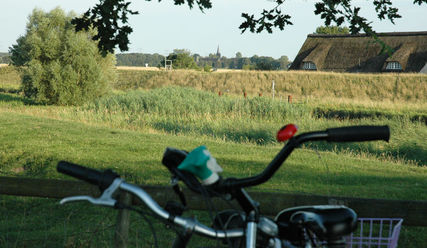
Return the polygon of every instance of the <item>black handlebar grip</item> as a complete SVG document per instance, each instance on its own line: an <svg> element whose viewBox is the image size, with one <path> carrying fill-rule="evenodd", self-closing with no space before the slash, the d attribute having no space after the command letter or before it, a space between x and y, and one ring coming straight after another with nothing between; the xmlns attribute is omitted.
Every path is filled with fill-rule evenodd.
<svg viewBox="0 0 427 248"><path fill-rule="evenodd" d="M83 180L91 184L96 185L102 190L104 190L109 187L114 180L120 176L109 169L103 172L93 169L85 167L79 165L64 161L60 161L57 166L57 171L64 174L74 177L78 179Z"/></svg>
<svg viewBox="0 0 427 248"><path fill-rule="evenodd" d="M388 142L390 137L390 130L388 126L351 126L347 127L327 129L326 131L328 135L327 140L329 142L357 142L364 141L383 140Z"/></svg>

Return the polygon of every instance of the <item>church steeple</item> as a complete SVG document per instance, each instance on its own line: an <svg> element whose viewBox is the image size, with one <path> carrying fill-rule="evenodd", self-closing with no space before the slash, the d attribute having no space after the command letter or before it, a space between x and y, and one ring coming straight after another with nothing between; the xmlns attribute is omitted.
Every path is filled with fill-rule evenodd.
<svg viewBox="0 0 427 248"><path fill-rule="evenodd" d="M218 44L216 55L219 59L221 57L220 48L219 50L219 46Z"/></svg>

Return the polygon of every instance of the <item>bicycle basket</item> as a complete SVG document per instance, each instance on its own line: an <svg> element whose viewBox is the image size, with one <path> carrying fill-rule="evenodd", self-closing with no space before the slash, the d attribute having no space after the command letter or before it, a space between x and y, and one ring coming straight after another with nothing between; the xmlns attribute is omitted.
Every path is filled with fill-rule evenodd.
<svg viewBox="0 0 427 248"><path fill-rule="evenodd" d="M347 240L347 248L368 248L372 247L389 248L393 248L397 247L398 239L403 219L399 218L358 218L359 225L358 229L349 236Z"/></svg>

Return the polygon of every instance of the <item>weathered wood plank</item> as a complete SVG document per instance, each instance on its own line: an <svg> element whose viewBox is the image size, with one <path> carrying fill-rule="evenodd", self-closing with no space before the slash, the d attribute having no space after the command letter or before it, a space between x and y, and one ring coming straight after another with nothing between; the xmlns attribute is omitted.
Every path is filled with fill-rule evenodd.
<svg viewBox="0 0 427 248"><path fill-rule="evenodd" d="M303 194L275 193L276 192L249 192L253 198L261 203L261 213L268 215L273 216L281 210L290 207L306 205L315 205L334 204L345 205L353 209L357 212L359 217L380 217L389 218L393 217L404 218L404 225L419 226L427 226L427 201L412 201L358 198L327 196ZM55 198L62 198L67 196L80 195L89 195L96 196L100 194L99 188L80 181L45 179L21 178L0 177L0 194L14 195L19 196L29 196ZM147 186L140 186L157 201L160 206L164 206L167 200L177 199L171 187L163 186ZM188 204L193 210L206 210L205 202L200 196L184 189ZM214 198L213 202L217 210L231 208L225 202Z"/></svg>
<svg viewBox="0 0 427 248"><path fill-rule="evenodd" d="M97 187L84 182L78 181L67 180L47 179L25 178L21 177L0 177L0 194L20 196L46 197L49 198L62 198L79 194L80 195L89 195L96 196L100 195L100 191Z"/></svg>

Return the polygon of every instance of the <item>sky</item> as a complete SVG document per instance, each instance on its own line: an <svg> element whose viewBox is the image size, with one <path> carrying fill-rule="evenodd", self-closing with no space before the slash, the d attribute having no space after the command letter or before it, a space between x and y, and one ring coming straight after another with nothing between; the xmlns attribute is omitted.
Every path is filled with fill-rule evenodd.
<svg viewBox="0 0 427 248"><path fill-rule="evenodd" d="M315 0L287 0L281 10L291 15L294 25L285 27L284 31L276 30L271 34L266 33L254 34L247 32L242 34L238 27L244 20L240 14L244 12L257 15L265 8L267 9L275 6L273 2L266 0L212 0L213 8L207 10L203 14L197 7L190 10L187 5L179 6L174 6L172 0L164 0L160 3L156 0L151 1L133 0L130 6L132 10L139 11L139 15L131 16L129 22L134 31L130 36L130 48L128 52L169 54L175 49L186 49L206 57L211 53L216 53L218 46L222 55L228 57L234 57L237 52L241 52L243 56L250 57L254 55L278 58L284 54L293 60L304 42L308 34L313 33L318 26L325 25L320 18L314 14L314 9ZM35 7L48 11L58 6L67 12L73 11L79 15L100 1L98 0L1 0L0 15L0 52L7 52L9 47L16 43L18 37L25 34L25 27L30 13ZM427 4L420 6L412 4L413 0L394 0L394 5L398 8L403 18L397 19L393 25L390 21L380 21L376 18L374 8L371 0L353 0L354 5L362 7L361 14L371 20L374 28L377 32L427 31Z"/></svg>

